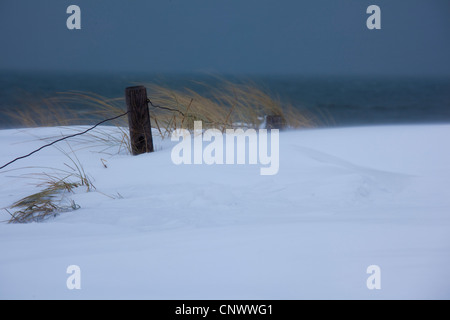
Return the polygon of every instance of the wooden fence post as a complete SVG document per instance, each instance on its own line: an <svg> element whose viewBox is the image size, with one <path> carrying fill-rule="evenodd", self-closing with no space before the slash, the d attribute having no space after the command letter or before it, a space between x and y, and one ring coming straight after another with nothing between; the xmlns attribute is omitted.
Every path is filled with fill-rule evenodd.
<svg viewBox="0 0 450 320"><path fill-rule="evenodd" d="M280 129L280 130L284 129L286 125L286 121L285 120L282 116L278 115L266 115L266 129Z"/></svg>
<svg viewBox="0 0 450 320"><path fill-rule="evenodd" d="M147 92L144 86L127 87L125 92L130 134L130 139L133 155L137 155L154 151L151 127L148 103Z"/></svg>

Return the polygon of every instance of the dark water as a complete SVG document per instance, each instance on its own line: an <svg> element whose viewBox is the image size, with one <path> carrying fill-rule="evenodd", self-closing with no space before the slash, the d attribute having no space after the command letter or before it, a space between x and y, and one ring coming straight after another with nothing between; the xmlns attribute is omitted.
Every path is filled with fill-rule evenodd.
<svg viewBox="0 0 450 320"><path fill-rule="evenodd" d="M450 123L450 78L352 77L324 77L260 76L256 77L237 78L229 80L250 80L278 96L283 101L289 101L297 107L309 110L323 119L323 125L344 126L404 123ZM98 74L67 74L21 73L1 72L0 77L0 128L20 127L20 123L8 115L19 110L23 110L40 104L43 98L53 97L60 92L75 91L92 92L110 98L123 97L126 86L150 83L162 84L174 89L187 87L201 92L205 88L192 81L206 82L212 87L221 85L216 77L197 75L142 75ZM97 120L89 117L89 107L79 103L69 107L74 108L87 123Z"/></svg>

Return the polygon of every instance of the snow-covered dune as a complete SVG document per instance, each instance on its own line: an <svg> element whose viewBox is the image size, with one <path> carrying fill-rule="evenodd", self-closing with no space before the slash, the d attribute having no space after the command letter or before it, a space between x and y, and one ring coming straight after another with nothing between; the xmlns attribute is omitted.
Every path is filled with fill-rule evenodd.
<svg viewBox="0 0 450 320"><path fill-rule="evenodd" d="M88 137L68 141L96 189L88 192L81 187L66 196L80 206L78 210L62 213L41 223L17 224L0 223L0 299L24 298L100 299L119 298L158 299L302 299L306 298L359 299L450 299L450 151L448 144L450 125L405 125L284 131L280 133L279 174L262 177L259 165L174 165L171 160L171 151L175 141L155 139L157 152L134 157L109 149ZM56 171L50 168L66 168L70 160L58 149L51 146L0 171L0 208L7 208L16 201L38 191L31 174ZM73 132L73 128L39 128L33 129L0 131L0 165L29 152L46 143L38 138L60 137ZM69 290L65 282L71 275L66 272L70 265L79 265L81 290ZM368 266L379 266L377 282L382 288L370 290L367 285ZM6 210L1 210L0 221L11 218ZM59 147L70 150L66 142L60 142ZM115 128L104 127L105 132Z"/></svg>

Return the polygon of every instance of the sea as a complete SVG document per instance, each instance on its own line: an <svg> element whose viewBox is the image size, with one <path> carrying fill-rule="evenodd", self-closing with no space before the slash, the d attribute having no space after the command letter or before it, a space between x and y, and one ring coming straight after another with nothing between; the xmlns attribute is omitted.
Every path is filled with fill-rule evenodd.
<svg viewBox="0 0 450 320"><path fill-rule="evenodd" d="M316 125L331 127L401 124L450 123L450 78L440 77L327 76L285 76L281 75L251 76L221 76L206 74L135 74L105 73L22 72L0 71L0 129L22 127L24 123L14 116L37 106L45 110L46 106L43 101L64 92L81 92L92 93L108 98L119 98L124 97L125 88L129 86L152 84L158 84L174 89L188 88L201 93L205 88L205 83L210 87L220 87L224 79L240 83L250 82L279 99L284 103L289 103L297 108L307 111L321 119ZM76 110L88 125L99 120L92 115L92 107L80 101L69 107Z"/></svg>

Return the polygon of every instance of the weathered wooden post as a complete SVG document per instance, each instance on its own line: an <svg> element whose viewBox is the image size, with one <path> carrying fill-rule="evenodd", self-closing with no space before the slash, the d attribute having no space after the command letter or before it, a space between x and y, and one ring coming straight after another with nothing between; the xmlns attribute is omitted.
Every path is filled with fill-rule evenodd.
<svg viewBox="0 0 450 320"><path fill-rule="evenodd" d="M130 134L130 139L133 155L137 155L154 151L151 127L148 103L147 92L144 86L127 87L125 92Z"/></svg>
<svg viewBox="0 0 450 320"><path fill-rule="evenodd" d="M286 122L283 116L279 115L266 115L266 129L279 129L281 130L285 128L286 124Z"/></svg>

